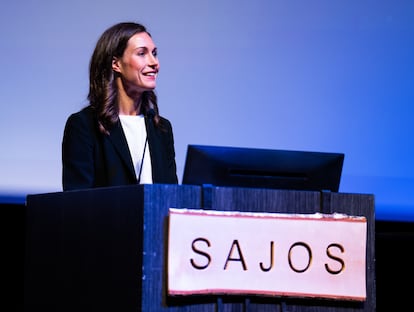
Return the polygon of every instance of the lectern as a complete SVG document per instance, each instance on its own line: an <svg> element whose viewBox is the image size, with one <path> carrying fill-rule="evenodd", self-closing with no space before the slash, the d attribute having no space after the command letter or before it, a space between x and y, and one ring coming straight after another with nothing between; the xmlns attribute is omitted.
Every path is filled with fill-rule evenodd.
<svg viewBox="0 0 414 312"><path fill-rule="evenodd" d="M102 188L86 190L29 195L27 201L24 306L26 311L173 311L336 311L376 311L375 281L374 198L371 194L347 194L341 193L251 188L153 184ZM366 282L367 296L364 302L300 298L248 296L202 295L172 297L167 294L167 260L168 216L169 208L187 208L229 211L289 213L340 213L367 217Z"/></svg>

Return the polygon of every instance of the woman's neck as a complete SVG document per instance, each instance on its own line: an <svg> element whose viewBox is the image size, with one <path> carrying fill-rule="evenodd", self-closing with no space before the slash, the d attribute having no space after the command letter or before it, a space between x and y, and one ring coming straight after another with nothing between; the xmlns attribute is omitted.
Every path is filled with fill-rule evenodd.
<svg viewBox="0 0 414 312"><path fill-rule="evenodd" d="M122 115L139 115L140 113L140 105L141 95L138 95L134 97L129 96L125 89L123 83L122 85L121 79L117 79L118 91L118 102L119 114Z"/></svg>

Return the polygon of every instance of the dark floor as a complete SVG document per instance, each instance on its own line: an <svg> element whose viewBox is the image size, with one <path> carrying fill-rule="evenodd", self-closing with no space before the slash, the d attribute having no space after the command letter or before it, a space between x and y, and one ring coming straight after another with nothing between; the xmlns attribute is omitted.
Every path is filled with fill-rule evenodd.
<svg viewBox="0 0 414 312"><path fill-rule="evenodd" d="M412 249L414 245L414 223L377 221L375 225L376 229L376 269L377 311L405 311L410 306L413 299L411 283L414 276ZM24 243L25 229L24 224L25 206L21 204L0 204L0 208L2 212L2 230L1 253L3 270L1 279L3 292L2 311L22 311L23 276Z"/></svg>
<svg viewBox="0 0 414 312"><path fill-rule="evenodd" d="M414 276L413 255L412 250L414 246L414 223L377 221L376 224L376 265L377 311L412 311L413 299L413 290L412 283Z"/></svg>

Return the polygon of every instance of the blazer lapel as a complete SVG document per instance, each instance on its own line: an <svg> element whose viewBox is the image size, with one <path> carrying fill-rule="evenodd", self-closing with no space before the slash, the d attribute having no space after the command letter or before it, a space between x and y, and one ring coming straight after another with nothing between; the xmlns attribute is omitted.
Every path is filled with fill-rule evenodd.
<svg viewBox="0 0 414 312"><path fill-rule="evenodd" d="M119 120L116 125L112 128L110 132L109 139L122 160L126 165L128 169L133 176L135 176L135 171L126 138Z"/></svg>

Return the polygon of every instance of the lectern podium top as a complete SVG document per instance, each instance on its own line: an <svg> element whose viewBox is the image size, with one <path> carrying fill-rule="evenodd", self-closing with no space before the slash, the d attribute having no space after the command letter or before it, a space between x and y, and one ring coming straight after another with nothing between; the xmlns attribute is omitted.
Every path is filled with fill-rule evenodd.
<svg viewBox="0 0 414 312"><path fill-rule="evenodd" d="M339 188L344 158L344 153L335 153L304 151L281 150L201 145L188 145L182 184L264 188L322 191L338 192Z"/></svg>

